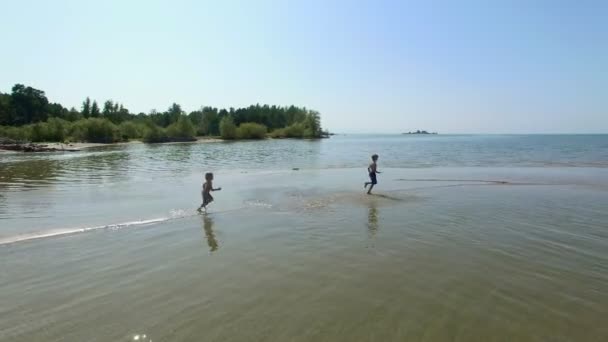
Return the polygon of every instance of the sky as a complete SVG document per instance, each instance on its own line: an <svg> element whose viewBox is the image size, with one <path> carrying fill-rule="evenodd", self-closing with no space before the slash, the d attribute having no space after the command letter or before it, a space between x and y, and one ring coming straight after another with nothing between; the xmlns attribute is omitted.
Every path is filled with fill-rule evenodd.
<svg viewBox="0 0 608 342"><path fill-rule="evenodd" d="M2 43L0 47L0 92L8 92L16 82L44 90L50 101L78 108L87 95L101 103L110 98L134 112L163 111L175 102L188 112L206 105L223 108L260 104L297 105L321 111L323 127L337 133L397 133L420 129L449 133L608 133L608 1L521 0L495 1L334 1L330 0L278 1L159 1L77 0L31 1L0 0Z"/></svg>

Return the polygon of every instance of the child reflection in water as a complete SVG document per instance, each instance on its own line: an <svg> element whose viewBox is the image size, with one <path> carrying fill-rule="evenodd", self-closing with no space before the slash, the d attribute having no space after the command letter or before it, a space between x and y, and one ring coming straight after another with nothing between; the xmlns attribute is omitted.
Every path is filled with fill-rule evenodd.
<svg viewBox="0 0 608 342"><path fill-rule="evenodd" d="M203 226L208 246L209 246L210 250L210 252L212 252L216 251L219 247L219 245L215 237L215 235L213 231L213 222L212 218L208 216L204 216L203 219Z"/></svg>
<svg viewBox="0 0 608 342"><path fill-rule="evenodd" d="M368 215L368 230L371 238L372 237L373 238L376 234L378 230L378 211L375 204L371 204L369 208Z"/></svg>

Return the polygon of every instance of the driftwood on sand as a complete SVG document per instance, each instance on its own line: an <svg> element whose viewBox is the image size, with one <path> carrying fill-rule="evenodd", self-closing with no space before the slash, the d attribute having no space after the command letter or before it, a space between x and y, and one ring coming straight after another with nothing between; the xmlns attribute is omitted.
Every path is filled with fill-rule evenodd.
<svg viewBox="0 0 608 342"><path fill-rule="evenodd" d="M29 142L21 141L14 140L6 138L0 138L0 150L16 151L25 152L72 152L79 151L79 149L71 147L68 143L67 145L62 144L51 147L47 145L43 144L37 144Z"/></svg>

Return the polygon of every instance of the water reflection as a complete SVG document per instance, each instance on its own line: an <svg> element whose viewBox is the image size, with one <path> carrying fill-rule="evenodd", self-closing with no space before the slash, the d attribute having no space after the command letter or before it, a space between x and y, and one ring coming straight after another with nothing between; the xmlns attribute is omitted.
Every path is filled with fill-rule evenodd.
<svg viewBox="0 0 608 342"><path fill-rule="evenodd" d="M10 189L15 188L22 190L26 190L47 184L56 179L61 172L61 166L56 160L34 160L27 162L5 163L1 165L0 180L0 188L6 188Z"/></svg>
<svg viewBox="0 0 608 342"><path fill-rule="evenodd" d="M156 144L146 145L148 151L158 154L158 155L162 160L170 162L186 163L190 161L192 156L192 151L195 145L196 144L189 142L184 143L176 143L165 145L158 145Z"/></svg>
<svg viewBox="0 0 608 342"><path fill-rule="evenodd" d="M370 239L376 238L375 237L379 229L378 224L378 210L375 202L371 202L370 205L368 213L368 222L367 226Z"/></svg>
<svg viewBox="0 0 608 342"><path fill-rule="evenodd" d="M213 225L214 223L212 218L205 214L204 216L203 214L203 227L210 252L215 252L220 247L213 231Z"/></svg>
<svg viewBox="0 0 608 342"><path fill-rule="evenodd" d="M95 152L84 155L62 155L58 154L52 155L34 156L29 160L18 160L0 164L0 187L9 190L32 190L43 187L64 184L68 186L78 183L96 184L110 180L114 182L126 179L129 167L130 155L126 152L119 151L115 152Z"/></svg>

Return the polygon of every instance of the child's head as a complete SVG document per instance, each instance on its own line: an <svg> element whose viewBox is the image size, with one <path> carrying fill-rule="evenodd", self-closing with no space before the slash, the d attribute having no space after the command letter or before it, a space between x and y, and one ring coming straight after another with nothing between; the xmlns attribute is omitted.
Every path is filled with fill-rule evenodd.
<svg viewBox="0 0 608 342"><path fill-rule="evenodd" d="M374 162L378 160L378 156L377 154L373 154L371 157L371 158Z"/></svg>
<svg viewBox="0 0 608 342"><path fill-rule="evenodd" d="M205 180L208 181L212 181L214 177L213 174L214 173L208 172L205 175Z"/></svg>

